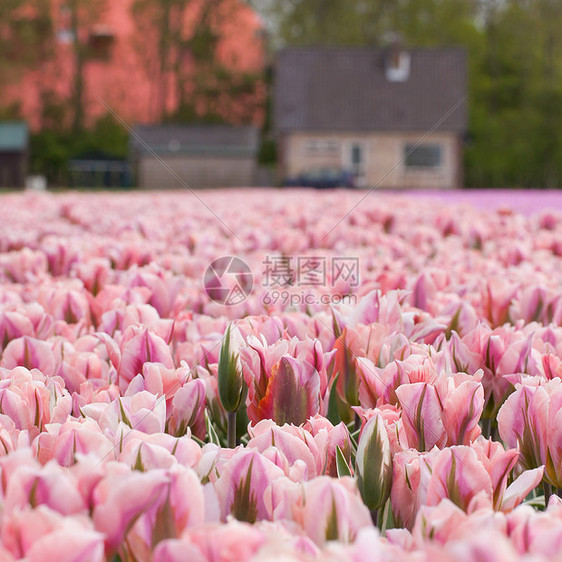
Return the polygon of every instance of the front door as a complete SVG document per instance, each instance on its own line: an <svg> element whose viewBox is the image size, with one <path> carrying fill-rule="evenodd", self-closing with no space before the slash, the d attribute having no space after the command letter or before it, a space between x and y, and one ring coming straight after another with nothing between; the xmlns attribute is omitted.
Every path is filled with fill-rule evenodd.
<svg viewBox="0 0 562 562"><path fill-rule="evenodd" d="M349 171L350 170L354 177L356 187L365 187L367 183L366 174L366 143L359 141L351 141L348 146L347 163Z"/></svg>

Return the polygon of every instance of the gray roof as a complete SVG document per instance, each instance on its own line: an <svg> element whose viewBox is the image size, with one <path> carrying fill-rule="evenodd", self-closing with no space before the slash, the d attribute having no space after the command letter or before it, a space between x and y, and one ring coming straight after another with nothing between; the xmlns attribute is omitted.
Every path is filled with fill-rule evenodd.
<svg viewBox="0 0 562 562"><path fill-rule="evenodd" d="M204 125L193 126L167 125L151 126L143 125L134 128L130 138L131 149L135 152L146 153L153 151L159 155L176 153L183 154L223 155L240 156L255 155L258 149L259 135L257 128L250 126Z"/></svg>
<svg viewBox="0 0 562 562"><path fill-rule="evenodd" d="M467 126L467 71L466 52L460 48L420 49L406 49L410 55L410 74L405 82L393 82L386 80L385 63L388 50L383 48L319 48L292 48L279 51L276 66L274 109L276 128L280 132L293 130L314 131L425 131L433 130L463 132Z"/></svg>
<svg viewBox="0 0 562 562"><path fill-rule="evenodd" d="M26 150L28 146L29 130L27 124L24 122L0 122L0 151L19 151Z"/></svg>

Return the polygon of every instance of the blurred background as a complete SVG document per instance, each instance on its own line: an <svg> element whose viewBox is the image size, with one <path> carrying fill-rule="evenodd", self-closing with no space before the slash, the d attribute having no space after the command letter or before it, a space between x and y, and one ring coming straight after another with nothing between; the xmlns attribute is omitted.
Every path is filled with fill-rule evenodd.
<svg viewBox="0 0 562 562"><path fill-rule="evenodd" d="M314 49L360 47L383 53L397 45L412 56L411 81L395 87L415 93L416 53L429 49L459 49L466 55L466 122L459 131L462 178L455 187L562 188L562 2L558 0L169 0L1 0L0 9L0 187L48 186L109 187L153 186L171 173L165 166L158 173L152 159L157 155L182 179L182 166L189 168L198 186L251 184L272 185L288 180L278 166L283 151L277 121L283 121L283 105L276 107L276 91L288 104L293 83L275 84L277 64L286 48L305 54ZM436 158L429 149L416 152L411 165L424 167ZM363 156L351 145L351 165ZM439 90L447 89L447 75L440 74ZM314 150L334 150L334 145L317 143Z"/></svg>

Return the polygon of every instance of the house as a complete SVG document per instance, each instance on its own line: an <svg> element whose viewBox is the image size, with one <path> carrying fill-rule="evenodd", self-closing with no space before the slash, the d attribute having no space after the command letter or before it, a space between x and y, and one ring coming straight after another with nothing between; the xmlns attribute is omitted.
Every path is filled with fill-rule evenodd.
<svg viewBox="0 0 562 562"><path fill-rule="evenodd" d="M158 122L164 117L177 111L182 102L179 94L185 94L188 102L193 101L196 116L208 111L207 98L194 90L198 61L192 42L194 33L201 33L206 11L211 4L219 6L221 17L213 17L210 37L214 39L215 62L224 70L242 78L260 73L264 66L264 46L260 32L263 25L255 11L243 0L223 0L213 3L203 0L185 2L182 41L181 61L176 65L177 48L170 49L169 58L161 65L159 47L169 45L171 40L162 40L160 25L171 33L156 10L171 10L166 2L140 2L133 0L79 2L67 0L22 0L12 19L1 23L3 40L14 48L6 62L0 96L0 107L17 106L33 131L55 125L70 127L75 110L76 86L80 84L85 125L91 126L110 109L124 121L142 123ZM263 111L253 109L262 104L264 95L258 87L259 92L245 92L247 103L241 103L242 93L233 101L227 96L212 100L214 113L234 122L247 121L247 111L255 112L255 124L261 123ZM81 79L77 83L78 71L78 53L81 58ZM185 86L185 93L180 87L180 83Z"/></svg>
<svg viewBox="0 0 562 562"><path fill-rule="evenodd" d="M0 122L0 187L15 188L24 188L27 174L29 149L29 133L27 124L23 122Z"/></svg>
<svg viewBox="0 0 562 562"><path fill-rule="evenodd" d="M331 168L345 169L353 173L358 187L407 188L457 188L462 186L463 139L467 128L467 64L465 50L455 48L423 49L406 49L397 43L385 48L292 48L279 51L276 63L274 95L274 115L279 154L280 172L283 177L293 177L312 169Z"/></svg>
<svg viewBox="0 0 562 562"><path fill-rule="evenodd" d="M163 125L165 126L138 126L133 129L130 139L130 151L132 163L135 170L139 187L147 189L170 189L188 186L192 188L223 187L240 187L253 185L256 177L259 130L252 126L205 125L195 126Z"/></svg>

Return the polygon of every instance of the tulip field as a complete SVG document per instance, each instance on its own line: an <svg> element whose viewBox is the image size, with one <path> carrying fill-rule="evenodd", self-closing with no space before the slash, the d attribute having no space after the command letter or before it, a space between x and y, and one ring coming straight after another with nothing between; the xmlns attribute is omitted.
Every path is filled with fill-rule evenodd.
<svg viewBox="0 0 562 562"><path fill-rule="evenodd" d="M207 192L55 194L0 194L0 561L113 562L348 561L547 561L562 557L562 197L520 192L510 209L509 195L478 197L373 193L251 189Z"/></svg>

